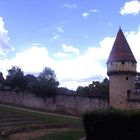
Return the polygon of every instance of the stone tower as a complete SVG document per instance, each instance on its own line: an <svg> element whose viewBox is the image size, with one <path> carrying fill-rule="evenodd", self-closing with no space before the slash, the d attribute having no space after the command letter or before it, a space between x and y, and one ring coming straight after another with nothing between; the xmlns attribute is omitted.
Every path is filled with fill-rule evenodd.
<svg viewBox="0 0 140 140"><path fill-rule="evenodd" d="M136 66L137 62L133 54L125 37L121 29L121 27L118 32L114 43L108 59L107 62L107 73L109 77L110 81L109 89L110 105L114 108L126 109L128 104L127 101L127 99L128 93L134 90L135 90L135 86L136 70Z"/></svg>

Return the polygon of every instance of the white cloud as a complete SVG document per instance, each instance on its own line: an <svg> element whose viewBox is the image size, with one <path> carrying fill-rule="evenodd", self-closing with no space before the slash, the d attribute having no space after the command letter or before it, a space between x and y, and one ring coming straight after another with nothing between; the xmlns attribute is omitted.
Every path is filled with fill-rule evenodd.
<svg viewBox="0 0 140 140"><path fill-rule="evenodd" d="M70 4L67 3L63 4L63 7L70 8L76 8L77 7L76 4Z"/></svg>
<svg viewBox="0 0 140 140"><path fill-rule="evenodd" d="M88 11L83 13L82 15L85 19L86 18L92 13L97 13L101 12L97 9L90 9L92 10L88 10Z"/></svg>
<svg viewBox="0 0 140 140"><path fill-rule="evenodd" d="M52 62L48 55L48 52L46 48L44 47L32 46L32 47L27 50L26 50L22 52L17 53L15 58L14 58L10 60L12 65L16 65L21 67L24 71L29 72L41 72L42 70L45 66L49 66L52 65Z"/></svg>
<svg viewBox="0 0 140 140"><path fill-rule="evenodd" d="M65 86L74 89L76 89L78 85L82 85L83 86L87 85L93 81L94 80L101 80L105 77L107 76L106 73L106 62L107 60L112 47L115 39L115 37L105 37L101 42L100 40L100 45L97 49L97 47L89 47L86 49L84 54L82 56L81 54L76 57L72 59L68 59L59 61L59 63L56 63L55 68L57 72L57 75L61 82L61 85L65 87ZM135 31L131 31L127 33L125 33L130 46L138 62L137 67L138 67L138 71L140 71L140 57L139 53L140 51L139 44L140 32L140 28L138 28L138 30L134 32ZM104 65L102 64L103 62L104 64Z"/></svg>
<svg viewBox="0 0 140 140"><path fill-rule="evenodd" d="M79 49L72 46L73 45L62 44L62 48L64 52L68 53L79 54L80 53Z"/></svg>
<svg viewBox="0 0 140 140"><path fill-rule="evenodd" d="M52 39L56 40L61 36L59 34L55 33L53 33L53 35Z"/></svg>
<svg viewBox="0 0 140 140"><path fill-rule="evenodd" d="M53 56L58 58L62 58L72 56L70 54L62 52L56 52L58 53L54 53Z"/></svg>
<svg viewBox="0 0 140 140"><path fill-rule="evenodd" d="M97 13L100 12L98 9L93 9L89 10L89 12Z"/></svg>
<svg viewBox="0 0 140 140"><path fill-rule="evenodd" d="M37 73L42 71L45 66L49 66L53 65L53 60L50 59L48 55L48 52L46 48L42 46L43 47L34 44L33 46L32 46L28 49L22 52L17 52L15 57L11 59L4 59L0 61L0 64L1 70L4 74L5 75L7 74L6 70L10 68L11 68L12 64L14 66L18 66L26 73Z"/></svg>
<svg viewBox="0 0 140 140"><path fill-rule="evenodd" d="M0 65L1 71L5 73L7 69L11 67L11 65L15 65L20 66L25 73L36 73L41 72L43 68L47 66L48 67L52 68L55 72L59 82L60 82L60 86L62 86L67 87L71 89L75 89L80 85L85 86L92 82L94 80L101 80L105 77L107 76L106 73L106 62L114 42L115 38L116 37L106 37L102 40L101 40L98 47L90 46L92 47L87 47L87 48L82 55L78 49L70 45L62 44L62 52L58 52L56 53L56 57L60 57L64 59L58 59L54 57L50 57L49 54L48 50L44 47L39 45L40 44L34 44L26 50L22 52L17 52L16 56L12 59L8 59L0 60ZM138 62L137 67L138 65L138 71L140 71L140 54L139 56L140 48L139 44L140 34L140 26L137 31L130 31L126 33L126 37L133 52ZM67 57L72 54L74 54L72 53L77 54L73 57Z"/></svg>
<svg viewBox="0 0 140 140"><path fill-rule="evenodd" d="M87 12L85 12L81 15L85 18L89 16L89 13Z"/></svg>
<svg viewBox="0 0 140 140"><path fill-rule="evenodd" d="M62 52L58 52L53 54L54 57L61 58L65 58L63 57L67 58L65 57L71 57L73 54L78 55L80 53L79 49L72 46L73 45L68 45L63 43L64 44L60 44L63 46L61 46L62 48Z"/></svg>
<svg viewBox="0 0 140 140"><path fill-rule="evenodd" d="M58 27L57 31L63 33L65 31L61 28L63 27Z"/></svg>
<svg viewBox="0 0 140 140"><path fill-rule="evenodd" d="M136 15L140 12L140 2L137 0L133 0L129 2L126 2L124 6L124 7L121 8L120 13L121 15L125 15L129 14Z"/></svg>
<svg viewBox="0 0 140 140"><path fill-rule="evenodd" d="M140 49L140 42L139 44L140 40L139 42L140 38L140 25L137 31L126 32L128 33L126 33L127 39L128 41L133 53L134 53L134 55L138 62L137 67L138 65L138 71L140 71L140 53L139 55Z"/></svg>
<svg viewBox="0 0 140 140"><path fill-rule="evenodd" d="M56 40L59 41L57 40L61 37L61 33L64 33L64 31L62 27L60 26L56 27L55 26L55 30L52 34L52 38L51 36L50 40Z"/></svg>
<svg viewBox="0 0 140 140"><path fill-rule="evenodd" d="M14 50L14 49L9 42L10 38L8 36L8 32L5 28L5 25L2 17L0 17L0 58L1 58L5 57L8 51L10 50Z"/></svg>

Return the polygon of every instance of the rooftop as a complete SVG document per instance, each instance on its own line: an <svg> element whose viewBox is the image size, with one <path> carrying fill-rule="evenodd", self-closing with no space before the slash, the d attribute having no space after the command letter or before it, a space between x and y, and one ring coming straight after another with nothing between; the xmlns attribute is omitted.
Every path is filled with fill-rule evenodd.
<svg viewBox="0 0 140 140"><path fill-rule="evenodd" d="M107 62L107 64L113 62L130 62L137 63L137 62L132 52L126 39L124 35L122 29L121 31L121 27L118 32L114 43L108 59Z"/></svg>

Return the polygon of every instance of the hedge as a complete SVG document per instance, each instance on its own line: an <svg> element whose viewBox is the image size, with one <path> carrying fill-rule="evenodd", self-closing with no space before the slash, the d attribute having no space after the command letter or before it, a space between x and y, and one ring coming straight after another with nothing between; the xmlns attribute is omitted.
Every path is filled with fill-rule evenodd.
<svg viewBox="0 0 140 140"><path fill-rule="evenodd" d="M104 139L111 140L129 140L127 139L135 140L140 139L140 111L131 111L114 110L110 109L112 110L103 110L86 113L84 114L83 119L83 123L85 128L87 140L106 140Z"/></svg>

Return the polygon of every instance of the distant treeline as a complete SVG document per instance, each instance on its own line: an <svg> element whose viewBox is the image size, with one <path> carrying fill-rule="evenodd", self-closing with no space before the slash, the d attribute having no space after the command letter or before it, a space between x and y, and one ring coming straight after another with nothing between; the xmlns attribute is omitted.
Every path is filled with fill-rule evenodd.
<svg viewBox="0 0 140 140"><path fill-rule="evenodd" d="M89 85L84 87L80 86L77 88L76 93L78 94L82 94L91 96L100 97L109 97L109 81L106 77L102 82L98 81L94 81L90 84Z"/></svg>
<svg viewBox="0 0 140 140"><path fill-rule="evenodd" d="M84 87L80 86L78 87L76 91L70 90L66 88L62 87L58 87L59 85L59 81L57 80L55 72L51 68L47 67L44 68L43 71L38 74L38 76L36 76L32 74L27 74L25 75L21 68L16 66L12 66L12 68L8 70L8 74L4 80L3 75L4 74L0 73L0 88L1 90L5 90L16 91L16 92L21 91L27 93L25 92L29 92L36 95L37 96L42 97L45 99L47 97L51 97L49 96L55 97L56 94L78 94L91 96L108 97L109 93L109 81L106 77L102 82L98 81L93 81L92 84L89 85Z"/></svg>

